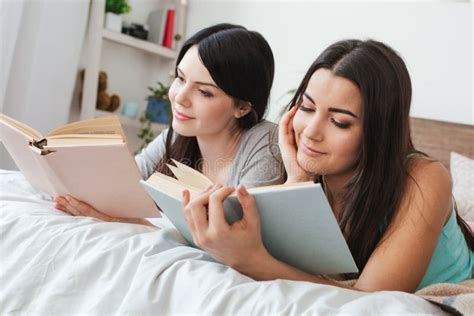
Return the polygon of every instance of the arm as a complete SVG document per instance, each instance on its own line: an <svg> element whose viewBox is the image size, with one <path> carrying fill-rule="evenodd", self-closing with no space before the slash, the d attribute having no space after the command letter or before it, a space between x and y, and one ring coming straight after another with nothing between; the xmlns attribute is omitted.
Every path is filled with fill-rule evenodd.
<svg viewBox="0 0 474 316"><path fill-rule="evenodd" d="M425 274L437 244L442 229L452 209L451 205L452 201L451 195L452 187L449 172L438 162L433 162L423 158L414 158L412 162L406 192L396 213L383 237L370 257L355 286L356 288L374 290L382 290L386 289L410 292L414 292Z"/></svg>
<svg viewBox="0 0 474 316"><path fill-rule="evenodd" d="M138 154L135 156L135 160L139 169L143 179L148 179L152 173L153 173L161 159L164 157L166 149L166 139L169 129L164 130L150 143Z"/></svg>
<svg viewBox="0 0 474 316"><path fill-rule="evenodd" d="M137 219L117 218L111 217L97 210L93 207L86 203L76 199L69 195L64 197L60 196L54 198L55 204L55 208L60 210L73 216L81 216L94 217L103 221L114 222L119 222L145 225L155 227L148 221L144 219Z"/></svg>
<svg viewBox="0 0 474 316"><path fill-rule="evenodd" d="M362 291L396 290L410 292L414 291L423 277L435 248L440 233L450 210L450 191L451 187L449 173L438 163L429 163L423 160L413 167L409 184L401 205L383 238L373 253L355 285L350 288ZM223 216L222 202L233 189L225 188L214 188L192 201L189 201L189 195L184 194L183 205L187 220L196 243L218 260L255 279L262 280L285 279L310 281L316 283L347 287L336 282L301 271L275 259L265 249L261 240L259 218L254 199L242 188L237 189L237 196L244 211L243 220L228 226ZM207 220L207 210L209 215Z"/></svg>
<svg viewBox="0 0 474 316"><path fill-rule="evenodd" d="M237 175L232 184L237 187L240 183L248 188L279 184L284 183L285 172L278 144L278 138L277 127L275 124L271 124L267 131L263 135L259 134L249 136L252 141L246 143L245 147L239 154L239 160L236 171Z"/></svg>

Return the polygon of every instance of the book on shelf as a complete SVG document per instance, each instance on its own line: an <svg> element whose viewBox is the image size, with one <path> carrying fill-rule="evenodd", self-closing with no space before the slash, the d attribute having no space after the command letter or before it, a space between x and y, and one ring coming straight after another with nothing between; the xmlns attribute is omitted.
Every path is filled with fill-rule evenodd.
<svg viewBox="0 0 474 316"><path fill-rule="evenodd" d="M260 217L262 238L264 244L271 255L280 260L307 272L317 274L349 273L358 272L357 267L325 195L320 185L312 182L276 185L248 189L249 193L255 198ZM191 245L196 247L185 219L181 204L183 190L188 189L192 198L213 183L201 173L177 161L173 161L176 166L168 165L177 179L156 172L146 181L141 180L141 183L163 212ZM241 219L243 215L241 207L234 192L224 202L225 217L229 225Z"/></svg>
<svg viewBox="0 0 474 316"><path fill-rule="evenodd" d="M22 173L32 186L53 196L70 195L89 204L98 210L113 217L131 218L160 217L160 213L155 204L142 187L139 182L142 178L129 146L120 122L116 116L110 116L70 123L56 129L49 133L46 137L29 126L5 115L0 114L0 139Z"/></svg>
<svg viewBox="0 0 474 316"><path fill-rule="evenodd" d="M147 22L149 29L149 33L148 40L159 45L163 45L164 31L166 23L166 10L161 9L157 9L149 14Z"/></svg>
<svg viewBox="0 0 474 316"><path fill-rule="evenodd" d="M169 48L173 48L174 37L175 27L175 18L176 10L173 8L168 8L166 12L166 21L163 38L163 43L161 44L165 47Z"/></svg>

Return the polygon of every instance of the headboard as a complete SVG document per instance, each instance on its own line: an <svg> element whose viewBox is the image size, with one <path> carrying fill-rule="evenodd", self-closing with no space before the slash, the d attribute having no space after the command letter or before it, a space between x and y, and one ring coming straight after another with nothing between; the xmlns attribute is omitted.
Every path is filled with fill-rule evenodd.
<svg viewBox="0 0 474 316"><path fill-rule="evenodd" d="M438 160L444 164L449 170L450 152L453 151L468 157L474 160L474 126L433 120L428 119L415 118L411 117L411 130L412 140L416 149L421 151Z"/></svg>

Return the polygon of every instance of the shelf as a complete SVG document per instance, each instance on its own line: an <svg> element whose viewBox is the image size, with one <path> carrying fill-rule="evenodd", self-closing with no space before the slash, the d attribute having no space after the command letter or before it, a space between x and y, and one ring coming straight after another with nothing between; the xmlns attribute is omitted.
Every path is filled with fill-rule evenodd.
<svg viewBox="0 0 474 316"><path fill-rule="evenodd" d="M114 112L103 111L101 110L96 110L95 113L95 117L100 117L114 115L118 116L122 125L126 127L131 127L135 128L140 129L142 128L142 124L140 123L138 119L133 119L126 117L122 115L118 111ZM158 132L165 129L169 127L170 126L166 124L156 123L152 123L152 129L154 132Z"/></svg>
<svg viewBox="0 0 474 316"><path fill-rule="evenodd" d="M166 58L173 59L177 57L177 52L173 50L156 44L151 42L135 38L131 36L124 34L104 29L103 28L102 33L102 37L107 40L125 45L134 48L145 51L149 53L158 55Z"/></svg>

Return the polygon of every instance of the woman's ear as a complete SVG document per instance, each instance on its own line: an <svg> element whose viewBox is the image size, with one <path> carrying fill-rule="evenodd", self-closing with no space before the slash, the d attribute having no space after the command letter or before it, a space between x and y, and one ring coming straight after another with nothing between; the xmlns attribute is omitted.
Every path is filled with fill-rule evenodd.
<svg viewBox="0 0 474 316"><path fill-rule="evenodd" d="M234 116L238 119L245 116L246 115L252 110L252 106L250 102L240 101L239 101L236 107L234 112Z"/></svg>

